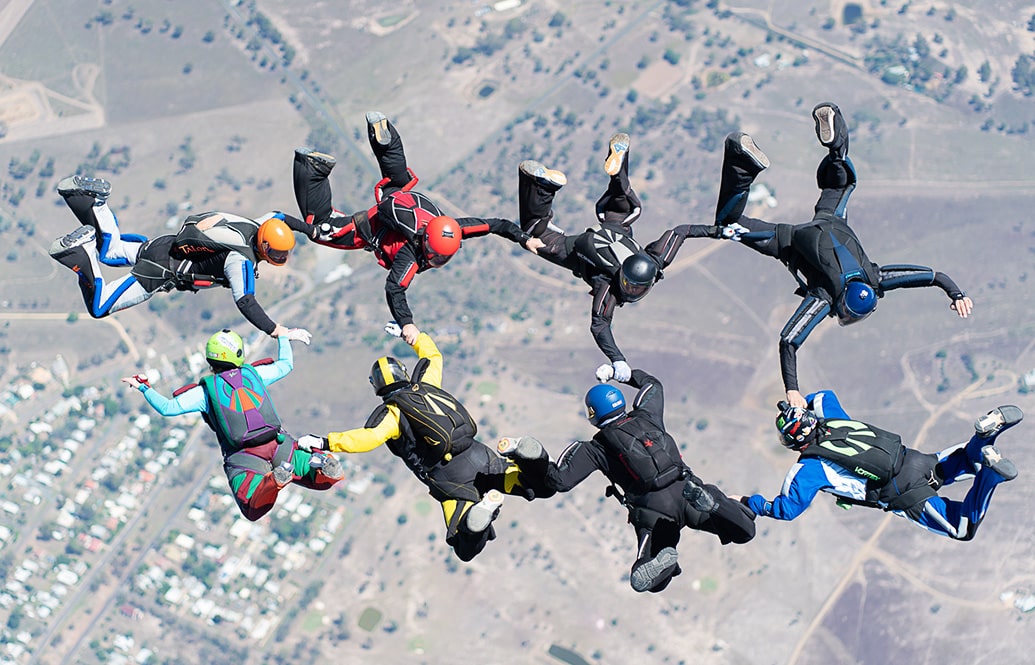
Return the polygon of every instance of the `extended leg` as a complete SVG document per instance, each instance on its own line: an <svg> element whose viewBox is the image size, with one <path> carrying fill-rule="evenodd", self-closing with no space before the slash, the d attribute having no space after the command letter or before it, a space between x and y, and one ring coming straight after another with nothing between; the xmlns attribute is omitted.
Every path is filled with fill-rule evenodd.
<svg viewBox="0 0 1035 665"><path fill-rule="evenodd" d="M838 107L831 103L824 102L814 108L813 115L816 125L816 134L821 144L828 149L828 155L822 159L817 169L817 185L822 191L815 207L815 213L827 212L843 218L847 216L847 208L848 200L856 185L856 174L854 166L848 157L849 137L848 127Z"/></svg>
<svg viewBox="0 0 1035 665"><path fill-rule="evenodd" d="M503 501L503 494L493 489L477 502L463 500L449 499L441 502L443 514L447 529L446 542L452 546L457 557L466 562L471 560L481 552L489 541L496 538L492 522L497 517Z"/></svg>
<svg viewBox="0 0 1035 665"><path fill-rule="evenodd" d="M519 222L523 230L537 237L541 237L548 227L553 217L552 205L555 194L566 184L566 177L562 172L547 168L535 160L524 160L519 165L519 181L518 186L519 208Z"/></svg>
<svg viewBox="0 0 1035 665"><path fill-rule="evenodd" d="M556 494L555 490L547 486L546 473L550 462L548 454L540 442L532 436L501 438L497 445L497 451L502 455L513 460L507 463L502 479L503 484L499 489L508 494L522 496L529 500L536 498L546 498Z"/></svg>
<svg viewBox="0 0 1035 665"><path fill-rule="evenodd" d="M682 489L682 495L687 503L684 512L684 521L689 528L715 534L723 545L730 543L742 544L751 541L755 535L754 513L740 502L729 498L716 486L703 484L701 480L695 476L691 476Z"/></svg>
<svg viewBox="0 0 1035 665"><path fill-rule="evenodd" d="M372 111L366 114L368 137L371 148L378 162L382 177L390 180L384 188L385 193L389 193L394 189L401 189L412 179L408 169L401 138L395 128L382 112Z"/></svg>
<svg viewBox="0 0 1035 665"><path fill-rule="evenodd" d="M344 470L334 453L320 451L312 452L295 449L292 454L291 462L293 467L295 476L294 483L312 490L328 490L344 478Z"/></svg>
<svg viewBox="0 0 1035 665"><path fill-rule="evenodd" d="M116 217L107 204L111 189L110 183L102 179L75 175L63 179L58 185L58 191L81 224L95 228L95 241L99 260L106 265L119 266L133 265L146 238L138 234L122 234Z"/></svg>
<svg viewBox="0 0 1035 665"><path fill-rule="evenodd" d="M667 587L672 578L680 573L676 547L678 540L678 530L672 526L667 526L665 521L659 520L652 528L636 525L637 543L637 558L630 569L630 584L636 592L658 592Z"/></svg>
<svg viewBox="0 0 1035 665"><path fill-rule="evenodd" d="M988 509L993 492L998 485L1012 479L1005 477L995 470L992 463L984 466L979 470L963 501L956 501L938 497L930 499L925 503L923 511L917 521L922 526L934 532L960 540L972 540ZM1015 468L1012 477L1016 476Z"/></svg>
<svg viewBox="0 0 1035 665"><path fill-rule="evenodd" d="M617 133L610 138L608 155L605 161L605 171L610 177L608 187L596 204L595 208L598 219L604 223L620 225L631 232L631 225L639 218L641 211L641 202L630 184L628 174L628 165L630 142L629 134Z"/></svg>
<svg viewBox="0 0 1035 665"><path fill-rule="evenodd" d="M250 521L256 521L265 515L273 508L283 484L279 483L272 470L264 474L238 467L223 465L236 502L242 514Z"/></svg>
<svg viewBox="0 0 1035 665"><path fill-rule="evenodd" d="M769 158L757 146L749 135L743 132L733 132L726 137L724 144L724 156L721 173L720 189L716 209L715 222L720 226L738 222L746 207L750 187L759 173L769 167Z"/></svg>
<svg viewBox="0 0 1035 665"><path fill-rule="evenodd" d="M295 148L293 168L293 182L295 197L305 223L318 225L327 221L335 211L333 210L331 188L328 177L336 162L332 156L317 152L309 148Z"/></svg>
<svg viewBox="0 0 1035 665"><path fill-rule="evenodd" d="M49 252L51 257L77 274L78 282L87 310L93 318L102 318L112 313L133 306L150 298L153 293L146 290L133 275L127 275L111 283L106 283L102 276L94 247L95 231L93 226L83 226L65 236L54 241Z"/></svg>

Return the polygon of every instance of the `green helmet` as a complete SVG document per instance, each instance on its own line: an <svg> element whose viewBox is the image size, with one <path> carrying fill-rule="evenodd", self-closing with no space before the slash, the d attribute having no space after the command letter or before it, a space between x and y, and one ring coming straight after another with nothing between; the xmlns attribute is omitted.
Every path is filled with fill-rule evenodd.
<svg viewBox="0 0 1035 665"><path fill-rule="evenodd" d="M240 335L228 329L224 329L210 337L206 345L206 358L210 363L225 363L239 368L244 363L244 342Z"/></svg>

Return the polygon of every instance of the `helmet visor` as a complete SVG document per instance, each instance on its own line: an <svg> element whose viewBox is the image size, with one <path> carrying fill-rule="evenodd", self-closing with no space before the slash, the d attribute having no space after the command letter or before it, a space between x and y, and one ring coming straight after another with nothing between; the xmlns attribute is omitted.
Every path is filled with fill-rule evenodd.
<svg viewBox="0 0 1035 665"><path fill-rule="evenodd" d="M435 252L429 248L426 248L425 253L425 258L429 266L433 268L443 267L452 257L452 255L444 255Z"/></svg>
<svg viewBox="0 0 1035 665"><path fill-rule="evenodd" d="M284 265L287 261L289 252L286 250L282 250L267 248L265 252L265 255L268 262L274 265Z"/></svg>
<svg viewBox="0 0 1035 665"><path fill-rule="evenodd" d="M650 290L652 284L639 284L631 282L622 274L620 281L620 288L623 295L628 302L635 302L643 298Z"/></svg>

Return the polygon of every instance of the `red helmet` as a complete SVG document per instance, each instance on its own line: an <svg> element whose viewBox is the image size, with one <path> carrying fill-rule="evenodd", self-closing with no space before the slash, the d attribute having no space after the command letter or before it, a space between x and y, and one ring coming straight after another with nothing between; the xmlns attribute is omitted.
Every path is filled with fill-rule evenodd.
<svg viewBox="0 0 1035 665"><path fill-rule="evenodd" d="M438 216L431 219L424 228L423 249L425 258L432 267L439 267L445 264L457 252L461 245L462 230L456 220L448 216Z"/></svg>
<svg viewBox="0 0 1035 665"><path fill-rule="evenodd" d="M283 220L274 217L262 222L256 234L255 247L259 258L265 260L274 265L284 265L287 260L289 251L295 246L295 239L291 230Z"/></svg>

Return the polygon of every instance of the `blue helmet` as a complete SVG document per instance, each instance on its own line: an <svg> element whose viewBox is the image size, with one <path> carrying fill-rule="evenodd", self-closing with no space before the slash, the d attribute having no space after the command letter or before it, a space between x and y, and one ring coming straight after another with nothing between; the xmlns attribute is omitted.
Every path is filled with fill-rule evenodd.
<svg viewBox="0 0 1035 665"><path fill-rule="evenodd" d="M878 298L874 289L867 282L855 280L847 283L838 302L837 313L840 325L848 325L862 320L869 316L876 308Z"/></svg>
<svg viewBox="0 0 1035 665"><path fill-rule="evenodd" d="M626 403L623 395L619 389L613 386L605 384L598 384L588 391L585 398L586 412L587 417L593 425L598 425L617 414L624 413Z"/></svg>

